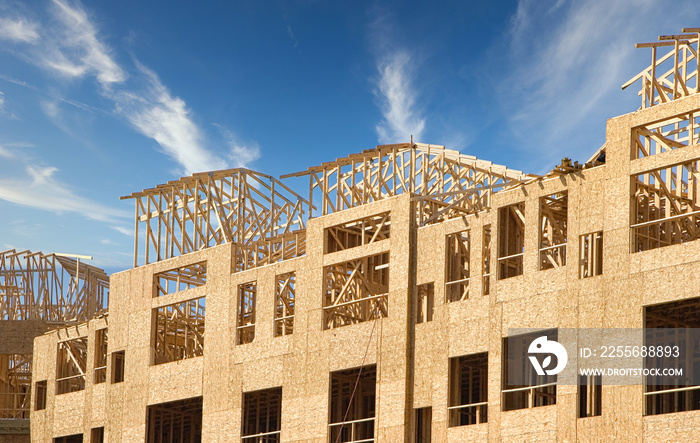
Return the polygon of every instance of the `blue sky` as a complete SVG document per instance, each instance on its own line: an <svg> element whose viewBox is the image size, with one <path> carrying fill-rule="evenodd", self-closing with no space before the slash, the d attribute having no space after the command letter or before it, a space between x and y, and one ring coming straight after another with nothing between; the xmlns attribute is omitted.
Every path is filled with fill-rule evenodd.
<svg viewBox="0 0 700 443"><path fill-rule="evenodd" d="M118 198L197 171L242 166L277 176L381 144L414 141L438 144L526 172L545 173L566 156L585 162L604 141L605 119L638 109L637 87L621 91L620 86L650 63L649 49L634 49L634 44L700 25L700 11L695 0L664 0L663 12L653 0L553 0L400 2L326 1L159 1L79 2L70 0L0 1L0 250L10 248L94 255L94 264L112 272L129 268L132 262L134 201ZM291 182L304 193L306 182Z"/></svg>

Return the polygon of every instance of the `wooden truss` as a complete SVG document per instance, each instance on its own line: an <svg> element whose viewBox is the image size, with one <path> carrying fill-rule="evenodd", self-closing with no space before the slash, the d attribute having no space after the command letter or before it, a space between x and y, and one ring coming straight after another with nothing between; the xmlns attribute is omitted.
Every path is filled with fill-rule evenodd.
<svg viewBox="0 0 700 443"><path fill-rule="evenodd" d="M698 56L698 43L700 36L700 28L686 28L681 31L685 34L660 36L658 42L637 44L636 48L652 48L652 60L650 66L623 85L622 90L642 79L642 88L639 93L642 99L641 109L668 102L693 94L700 92L700 82L698 82L698 75L700 66ZM670 51L659 58L658 49L672 47Z"/></svg>
<svg viewBox="0 0 700 443"><path fill-rule="evenodd" d="M203 355L205 326L205 297L165 306L154 309L154 322L155 350L154 365L186 359Z"/></svg>
<svg viewBox="0 0 700 443"><path fill-rule="evenodd" d="M634 252L691 241L700 238L700 160L694 160L689 162L646 172L632 177L633 196L634 202L632 227L632 247Z"/></svg>
<svg viewBox="0 0 700 443"><path fill-rule="evenodd" d="M241 438L241 443L275 443L281 441L282 389L282 387L267 389L244 393L243 398L243 414Z"/></svg>
<svg viewBox="0 0 700 443"><path fill-rule="evenodd" d="M170 270L154 274L153 278L154 282L154 291L153 296L157 297L205 285L207 276L207 267L206 262L199 262Z"/></svg>
<svg viewBox="0 0 700 443"><path fill-rule="evenodd" d="M446 240L446 275L445 286L446 302L462 301L469 298L470 262L470 231L467 230L447 235Z"/></svg>
<svg viewBox="0 0 700 443"><path fill-rule="evenodd" d="M87 361L87 337L82 337L58 343L57 373L56 380L56 393L60 394L79 391L85 389L85 385Z"/></svg>
<svg viewBox="0 0 700 443"><path fill-rule="evenodd" d="M329 253L369 244L386 239L390 238L390 212L383 213L348 222L343 224L330 227L325 229L325 252Z"/></svg>
<svg viewBox="0 0 700 443"><path fill-rule="evenodd" d="M632 156L637 159L676 149L680 149L692 145L700 143L700 112L690 112L688 113L679 115L663 120L640 126L633 129L633 138L634 142Z"/></svg>
<svg viewBox="0 0 700 443"><path fill-rule="evenodd" d="M325 267L324 272L326 279L326 293L324 299L324 330L388 316L389 252L379 254Z"/></svg>
<svg viewBox="0 0 700 443"><path fill-rule="evenodd" d="M276 276L276 297L275 308L274 331L275 337L285 335L293 334L295 304L295 282L296 280L294 271Z"/></svg>
<svg viewBox="0 0 700 443"><path fill-rule="evenodd" d="M567 192L563 192L546 196L540 199L540 247L539 251L540 257L540 269L543 270L567 265L566 264L567 222L568 198Z"/></svg>
<svg viewBox="0 0 700 443"><path fill-rule="evenodd" d="M30 395L31 385L32 355L0 354L0 420L5 419L28 419L31 407Z"/></svg>
<svg viewBox="0 0 700 443"><path fill-rule="evenodd" d="M442 146L422 144L397 144L381 146L316 166L301 172L282 176L282 178L308 175L310 179L309 201L314 201L315 192L319 192L321 216L405 193L413 194L417 203L418 221L421 226L480 211L490 207L492 193L536 177L447 149Z"/></svg>
<svg viewBox="0 0 700 443"><path fill-rule="evenodd" d="M109 278L103 270L84 263L79 260L57 254L44 254L40 252L18 251L12 250L0 252L0 320L42 320L61 323L79 323L106 313L107 309L109 288Z"/></svg>
<svg viewBox="0 0 700 443"><path fill-rule="evenodd" d="M122 197L122 199L134 198L136 202L134 266L138 266L139 258L146 264L222 244L249 245L281 235L289 234L305 228L305 218L308 214L309 203L273 177L245 169L233 169L200 173ZM139 255L139 226L142 230L143 252Z"/></svg>

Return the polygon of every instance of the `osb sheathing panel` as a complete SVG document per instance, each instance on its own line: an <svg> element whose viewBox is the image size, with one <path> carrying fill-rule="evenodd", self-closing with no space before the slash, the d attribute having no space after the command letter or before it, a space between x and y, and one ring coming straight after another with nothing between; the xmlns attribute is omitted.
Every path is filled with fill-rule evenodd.
<svg viewBox="0 0 700 443"><path fill-rule="evenodd" d="M33 351L33 344L34 338L41 335L48 330L49 327L45 321L41 320L0 320L0 354L31 354Z"/></svg>
<svg viewBox="0 0 700 443"><path fill-rule="evenodd" d="M644 437L643 441L648 442L688 442L697 441L699 437L700 425L700 414L696 411L685 412L644 417L643 422Z"/></svg>

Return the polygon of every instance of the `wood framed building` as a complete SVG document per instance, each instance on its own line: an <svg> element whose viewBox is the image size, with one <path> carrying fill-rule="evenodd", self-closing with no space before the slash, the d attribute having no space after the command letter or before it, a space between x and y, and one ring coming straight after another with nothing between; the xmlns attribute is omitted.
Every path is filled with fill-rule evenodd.
<svg viewBox="0 0 700 443"><path fill-rule="evenodd" d="M513 389L504 380L509 367L503 343L509 328L538 328L555 335L558 328L700 327L700 102L697 60L698 29L685 29L681 35L662 37L653 47L652 66L633 80L642 80L642 109L607 121L606 144L582 166L566 161L543 177L527 174L434 145L412 143L380 146L277 179L244 168L197 174L127 196L136 202L135 268L113 275L108 317L44 334L34 341L32 442L319 442L610 441L693 441L700 431L700 386L669 390L640 385L614 386L583 379L578 386L548 384ZM289 176L309 177L308 197L298 194L280 181ZM658 58L656 47L672 46L671 56ZM660 68L671 59L671 70Z"/></svg>

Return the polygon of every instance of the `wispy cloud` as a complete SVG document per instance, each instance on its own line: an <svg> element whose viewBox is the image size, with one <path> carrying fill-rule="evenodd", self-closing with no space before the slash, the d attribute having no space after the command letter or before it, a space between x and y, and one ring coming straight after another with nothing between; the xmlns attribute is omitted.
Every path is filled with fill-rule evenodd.
<svg viewBox="0 0 700 443"><path fill-rule="evenodd" d="M0 179L0 199L16 204L59 213L64 212L72 212L77 213L87 218L103 222L109 222L115 219L123 219L131 216L128 212L117 210L80 196L55 177L58 168L49 166L41 167L33 165L26 165L24 170L25 174L21 177Z"/></svg>
<svg viewBox="0 0 700 443"><path fill-rule="evenodd" d="M415 107L415 92L410 78L411 68L411 59L406 51L400 51L382 57L376 65L380 75L378 83L380 104L380 109L384 118L376 127L380 143L388 143L407 142L411 135L417 140L421 140L422 134L425 127L425 119L421 117L419 112Z"/></svg>
<svg viewBox="0 0 700 443"><path fill-rule="evenodd" d="M229 161L236 167L244 167L256 160L260 157L260 147L254 142L243 142L235 133L220 125L216 124L215 125L220 131L229 150Z"/></svg>
<svg viewBox="0 0 700 443"><path fill-rule="evenodd" d="M656 19L658 8L653 0L632 0L624 2L611 2L604 0L581 0L577 2L520 0L512 19L507 64L496 67L494 76L503 78L497 92L511 130L521 147L546 158L547 167L564 155L571 155L572 150L581 150L583 158L598 148L592 135L577 133L577 129L599 123L600 129L598 140L604 139L604 120L620 113L619 86L635 73L628 70L636 56L634 43L648 35L648 31L639 27L639 23L654 23L658 29L664 21L669 23L668 33L680 31L680 17ZM503 72L511 73L504 77Z"/></svg>
<svg viewBox="0 0 700 443"><path fill-rule="evenodd" d="M48 67L69 77L82 77L88 74L93 74L103 87L122 82L126 79L126 74L120 66L113 60L108 47L99 40L97 31L91 22L86 12L78 4L72 5L62 0L53 0L54 8L54 15L63 26L58 31L61 38L60 45L56 45L44 54L43 63Z"/></svg>
<svg viewBox="0 0 700 443"><path fill-rule="evenodd" d="M415 106L418 93L414 83L414 78L417 62L410 52L394 42L395 33L391 16L386 12L375 6L372 12L373 16L369 28L378 76L375 80L375 95L383 118L375 127L380 143L392 143L407 142L412 135L416 141L420 141L425 128L426 120Z"/></svg>
<svg viewBox="0 0 700 443"><path fill-rule="evenodd" d="M192 121L191 113L186 104L181 98L173 96L154 72L139 64L139 69L146 80L146 88L139 93L124 91L111 95L117 105L118 112L122 115L140 132L144 135L155 140L169 156L173 157L184 169L186 173L225 168L225 162L217 158L203 146L203 138L199 127Z"/></svg>
<svg viewBox="0 0 700 443"><path fill-rule="evenodd" d="M193 117L193 113L183 99L173 94L162 82L155 72L135 60L135 68L128 86L126 70L116 62L108 45L101 40L98 30L78 1L52 0L51 14L55 21L52 26L46 26L36 38L38 44L31 48L27 56L32 62L61 76L75 79L94 78L100 86L96 92L113 102L118 116L125 119L135 130L158 143L164 153L175 160L181 167L181 173L186 173L227 168L230 164L239 165L255 160L261 154L257 144L242 145L235 137L227 137L225 141L229 146L230 153L219 155L206 147L206 139ZM53 100L45 101L41 104L43 112L65 132L72 133L62 120L57 101L65 102L91 112L96 111L83 104L54 94L48 94ZM0 77L23 86L32 87L22 81ZM21 23L30 23L22 18Z"/></svg>
<svg viewBox="0 0 700 443"><path fill-rule="evenodd" d="M0 17L0 39L28 43L33 43L39 40L39 35L37 31L38 25L23 18L13 19Z"/></svg>

